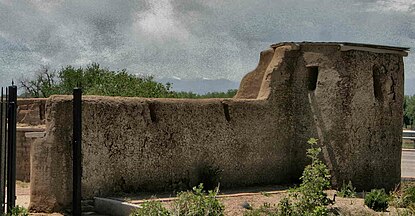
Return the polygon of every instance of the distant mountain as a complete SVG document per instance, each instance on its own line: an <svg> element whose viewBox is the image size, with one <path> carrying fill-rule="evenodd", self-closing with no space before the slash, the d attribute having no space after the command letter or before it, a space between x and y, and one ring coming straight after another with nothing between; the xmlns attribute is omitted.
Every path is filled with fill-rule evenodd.
<svg viewBox="0 0 415 216"><path fill-rule="evenodd" d="M203 78L193 79L183 79L176 77L170 78L155 78L156 81L164 84L168 82L168 83L172 83L172 90L180 92L180 91L191 92L199 94L205 94L209 92L225 92L231 89L239 89L239 82L229 80L225 79L207 79Z"/></svg>

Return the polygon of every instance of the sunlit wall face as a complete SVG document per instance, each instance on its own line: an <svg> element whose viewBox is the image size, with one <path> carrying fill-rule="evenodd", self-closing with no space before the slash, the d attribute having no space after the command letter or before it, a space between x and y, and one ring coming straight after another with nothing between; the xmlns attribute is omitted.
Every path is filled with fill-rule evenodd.
<svg viewBox="0 0 415 216"><path fill-rule="evenodd" d="M415 3L410 0L353 0L349 1L333 0L242 0L238 1L170 0L66 0L49 1L33 0L0 0L0 85L6 85L12 79L33 74L42 65L48 65L57 69L68 64L79 66L94 62L115 69L127 68L131 73L150 74L158 77L205 78L222 78L239 81L243 75L255 67L259 57L259 52L273 43L283 41L346 41L415 47ZM410 55L406 60L406 78L415 84L415 56ZM411 90L407 83L407 93L415 94L415 87Z"/></svg>

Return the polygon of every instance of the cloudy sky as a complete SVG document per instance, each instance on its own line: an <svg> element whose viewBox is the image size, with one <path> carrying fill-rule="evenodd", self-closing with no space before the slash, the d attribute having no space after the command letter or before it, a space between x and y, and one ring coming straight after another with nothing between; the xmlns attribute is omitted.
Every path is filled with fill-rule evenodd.
<svg viewBox="0 0 415 216"><path fill-rule="evenodd" d="M259 52L267 48L270 44L283 41L344 41L404 46L415 50L415 0L235 0L231 1L219 0L58 0L0 0L0 85L6 85L12 80L24 76L30 76L42 65L49 65L53 68L59 68L66 65L80 66L95 62L112 69L120 69L127 68L131 73L150 74L158 77L205 78L215 79L222 78L238 81L257 65ZM415 79L415 55L410 55L406 60L406 79Z"/></svg>

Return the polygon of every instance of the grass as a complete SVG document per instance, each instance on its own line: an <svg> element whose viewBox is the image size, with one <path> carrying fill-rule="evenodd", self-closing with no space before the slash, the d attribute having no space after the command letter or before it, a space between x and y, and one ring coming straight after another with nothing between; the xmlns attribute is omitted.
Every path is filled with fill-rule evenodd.
<svg viewBox="0 0 415 216"><path fill-rule="evenodd" d="M218 189L217 187L214 191L205 191L203 188L203 184L198 185L200 186L194 187L192 191L185 191L178 194L177 198L172 204L172 209L170 210L164 207L160 201L152 200L148 201L141 205L141 208L137 209L129 215L132 216L224 216L224 205L217 199Z"/></svg>
<svg viewBox="0 0 415 216"><path fill-rule="evenodd" d="M29 188L30 184L30 182L28 182L16 181L16 186L22 188Z"/></svg>
<svg viewBox="0 0 415 216"><path fill-rule="evenodd" d="M270 197L272 194L262 191L261 193L260 191L261 195L262 195L266 197Z"/></svg>
<svg viewBox="0 0 415 216"><path fill-rule="evenodd" d="M404 140L403 139L402 148L411 149L415 149L415 142L410 140Z"/></svg>
<svg viewBox="0 0 415 216"><path fill-rule="evenodd" d="M169 216L170 214L168 210L163 206L161 202L152 200L148 200L150 201L147 201L141 205L141 208L136 209L132 214L131 212L130 216Z"/></svg>
<svg viewBox="0 0 415 216"><path fill-rule="evenodd" d="M353 186L351 181L349 181L346 185L344 181L343 184L340 190L337 194L341 197L352 198L356 197L356 195L357 195L355 190L357 190Z"/></svg>
<svg viewBox="0 0 415 216"><path fill-rule="evenodd" d="M415 207L415 182L402 182L396 190L392 192L391 197L391 205L392 205L399 208L406 208L412 205L413 206Z"/></svg>
<svg viewBox="0 0 415 216"><path fill-rule="evenodd" d="M10 213L4 214L2 215L7 216L29 216L29 213L27 209L23 207L17 205L16 207L12 208Z"/></svg>
<svg viewBox="0 0 415 216"><path fill-rule="evenodd" d="M389 204L390 197L389 196L385 191L384 189L373 189L365 196L364 201L365 205L374 210L378 212L382 211L383 213L388 208Z"/></svg>

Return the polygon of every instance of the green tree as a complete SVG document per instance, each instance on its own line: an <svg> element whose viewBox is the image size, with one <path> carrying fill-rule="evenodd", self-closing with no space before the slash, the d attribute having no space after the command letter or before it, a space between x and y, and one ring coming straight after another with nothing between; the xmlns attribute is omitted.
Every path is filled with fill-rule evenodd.
<svg viewBox="0 0 415 216"><path fill-rule="evenodd" d="M51 72L48 67L44 67L39 71L37 71L34 79L21 79L20 84L24 91L24 95L32 97L48 97L54 94L72 94L73 87L82 87L84 94L91 95L117 96L136 97L170 97L172 93L170 90L171 86L169 83L165 84L158 83L150 76L137 76L129 73L125 70L117 71L112 71L108 69L99 67L99 64L92 64L85 67L75 68L71 66L66 67L57 72Z"/></svg>
<svg viewBox="0 0 415 216"><path fill-rule="evenodd" d="M412 96L405 96L404 99L404 117L403 122L404 120L404 126L406 127L410 126L412 130L415 122L415 95Z"/></svg>
<svg viewBox="0 0 415 216"><path fill-rule="evenodd" d="M191 92L172 92L171 96L169 97L176 98L193 98L197 99L208 98L231 98L235 96L237 92L237 89L230 89L226 92L209 92L205 94L201 95Z"/></svg>
<svg viewBox="0 0 415 216"><path fill-rule="evenodd" d="M164 84L154 81L153 77L149 76L139 76L128 73L125 69L118 71L112 71L102 67L98 64L94 63L83 68L82 67L76 68L69 66L65 67L58 71L52 71L47 67L43 67L35 73L34 79L22 78L19 82L24 91L23 95L27 97L48 97L54 94L68 95L72 93L74 87L81 87L85 95L121 96L126 97L166 98L230 98L234 96L237 90L230 90L226 92L214 92L201 95L190 92L175 92L171 90L172 85L169 83Z"/></svg>
<svg viewBox="0 0 415 216"><path fill-rule="evenodd" d="M52 94L56 92L55 88L57 84L57 76L56 72L50 70L48 66L41 66L43 67L39 70L35 72L35 77L31 79L26 77L22 77L19 82L20 86L20 87L24 89L24 91L23 95L30 97L40 98L41 97L48 97Z"/></svg>

